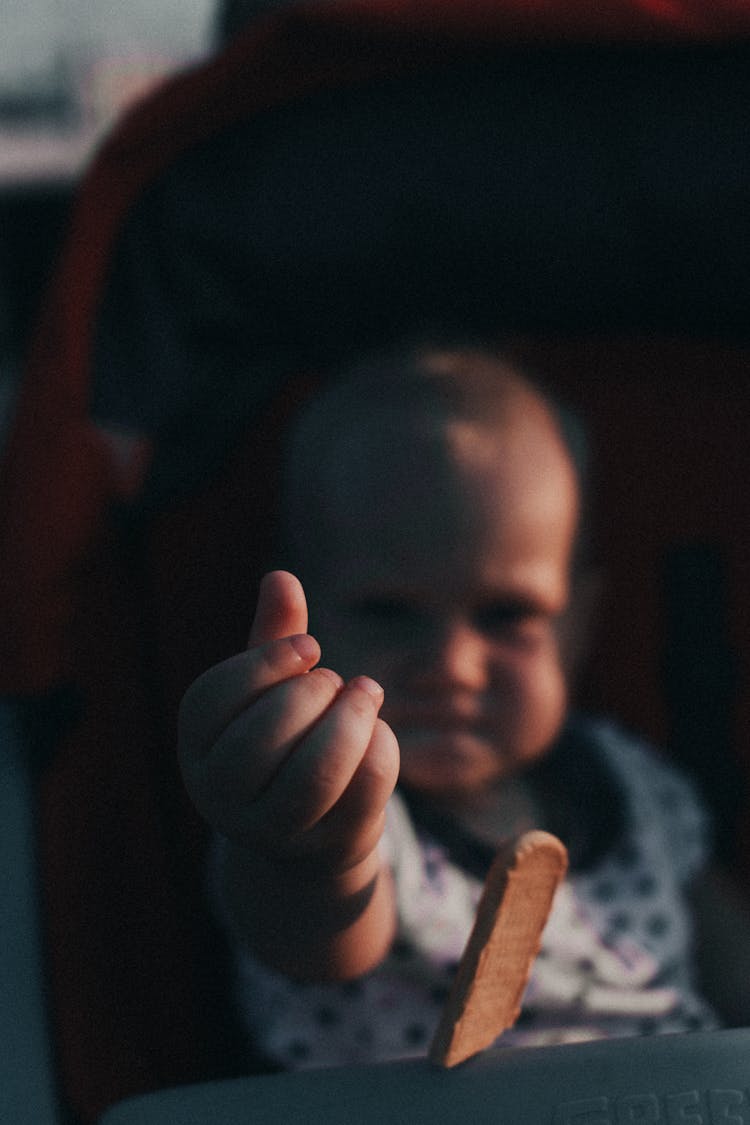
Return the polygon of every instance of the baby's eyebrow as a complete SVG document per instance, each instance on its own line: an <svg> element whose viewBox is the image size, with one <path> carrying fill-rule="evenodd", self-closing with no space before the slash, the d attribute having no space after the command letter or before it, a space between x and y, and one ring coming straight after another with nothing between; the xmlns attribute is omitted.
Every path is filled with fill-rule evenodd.
<svg viewBox="0 0 750 1125"><path fill-rule="evenodd" d="M489 592L477 600L475 612L478 615L491 615L514 617L538 615L556 615L564 609L551 599L533 591L501 591L495 592Z"/></svg>
<svg viewBox="0 0 750 1125"><path fill-rule="evenodd" d="M546 607L546 601L532 593L513 591L498 591L488 593L480 598L477 603L477 611L484 612L531 613L543 611Z"/></svg>
<svg viewBox="0 0 750 1125"><path fill-rule="evenodd" d="M538 599L528 595L506 594L496 594L483 599L479 604L480 609L495 609L511 611L532 611L538 607L540 603Z"/></svg>

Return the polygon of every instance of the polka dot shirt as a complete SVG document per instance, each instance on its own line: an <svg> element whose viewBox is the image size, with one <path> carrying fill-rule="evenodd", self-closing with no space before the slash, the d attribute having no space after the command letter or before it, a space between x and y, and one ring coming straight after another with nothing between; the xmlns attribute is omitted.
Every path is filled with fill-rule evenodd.
<svg viewBox="0 0 750 1125"><path fill-rule="evenodd" d="M683 899L683 888L706 860L706 825L702 811L685 777L612 724L590 721L590 730L626 800L626 829L616 848L584 873L573 873L559 889L515 1028L505 1032L498 1045L538 1045L606 1037L690 1030L717 1026L714 1015L693 987L690 920ZM287 1069L382 1061L425 1054L472 926L482 883L453 864L441 844L416 828L398 792L390 802L383 846L384 857L393 870L399 918L399 935L386 961L363 979L343 984L298 983L269 970L244 949L236 949L239 1003L253 1048Z"/></svg>

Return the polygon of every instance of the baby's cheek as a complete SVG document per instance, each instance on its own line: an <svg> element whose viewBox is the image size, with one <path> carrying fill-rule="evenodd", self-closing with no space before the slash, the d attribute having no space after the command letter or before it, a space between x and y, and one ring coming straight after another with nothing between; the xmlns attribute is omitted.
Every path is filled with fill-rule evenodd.
<svg viewBox="0 0 750 1125"><path fill-rule="evenodd" d="M542 754L555 739L564 721L567 707L567 691L564 677L557 657L546 653L544 657L519 661L510 672L510 688L515 701L515 720L518 755L524 760L530 761Z"/></svg>

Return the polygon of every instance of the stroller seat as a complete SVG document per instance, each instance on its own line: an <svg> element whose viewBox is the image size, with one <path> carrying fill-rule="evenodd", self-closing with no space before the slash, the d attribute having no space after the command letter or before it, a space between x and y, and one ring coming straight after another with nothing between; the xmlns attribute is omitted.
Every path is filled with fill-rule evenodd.
<svg viewBox="0 0 750 1125"><path fill-rule="evenodd" d="M247 1066L234 1019L228 954L205 895L206 835L181 788L174 753L177 704L193 677L243 646L254 594L273 541L279 448L288 417L348 351L432 325L501 336L590 416L602 480L596 511L619 513L600 539L613 586L595 656L580 688L582 704L612 711L661 742L670 731L659 683L664 637L659 567L667 549L706 539L725 560L735 634L708 633L721 678L698 685L718 709L711 759L741 766L749 703L745 687L732 704L734 648L750 649L747 557L736 531L750 516L737 481L749 477L746 439L750 220L746 107L750 102L750 15L742 3L617 4L606 10L570 0L539 11L518 3L321 0L269 15L211 61L172 80L134 111L104 145L79 188L64 250L33 339L0 479L0 685L33 761L46 988L60 1101L86 1123L123 1098L178 1085L239 1075ZM601 1125L623 1085L590 1094L594 1106L575 1125ZM715 1039L727 1049L724 1089L743 1089L734 1061L742 1036ZM283 1080L264 1076L246 1088L286 1106ZM290 1096L328 1097L317 1077L289 1079ZM423 1087L427 1105L442 1080L418 1068L397 1071ZM236 1087L212 1087L231 1121ZM179 1094L164 1095L169 1112L180 1118ZM471 1069L495 1090L492 1067ZM650 504L641 502L645 477L655 482ZM740 863L744 845L732 830L733 859ZM737 727L719 721L736 705Z"/></svg>

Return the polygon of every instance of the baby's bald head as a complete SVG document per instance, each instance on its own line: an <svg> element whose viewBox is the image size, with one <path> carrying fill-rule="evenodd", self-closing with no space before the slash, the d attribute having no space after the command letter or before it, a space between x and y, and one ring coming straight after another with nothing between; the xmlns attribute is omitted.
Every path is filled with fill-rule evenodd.
<svg viewBox="0 0 750 1125"><path fill-rule="evenodd" d="M454 517L461 524L460 487L457 492L457 463L467 468L484 460L507 465L509 471L525 461L554 486L555 476L575 496L578 509L585 468L585 444L580 424L505 357L479 347L416 346L376 354L345 370L308 405L296 423L288 452L283 517L283 539L291 554L291 564L312 573L319 550L327 551L346 528L355 523L366 493L370 521L398 530L408 539L410 521L419 521L426 490L443 492L446 500L446 518Z"/></svg>

